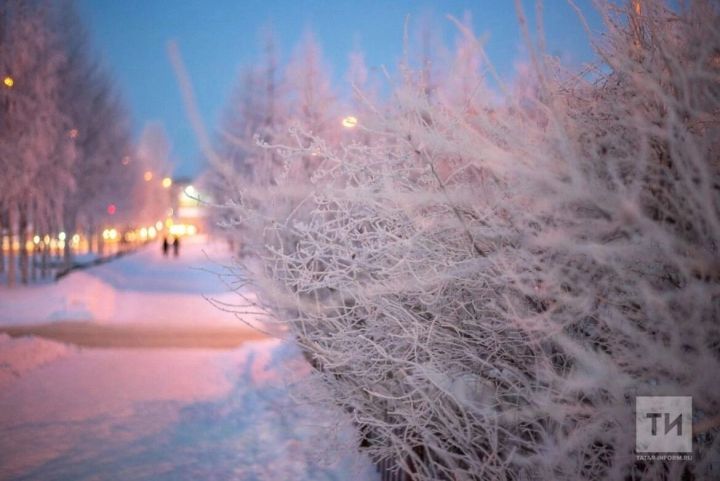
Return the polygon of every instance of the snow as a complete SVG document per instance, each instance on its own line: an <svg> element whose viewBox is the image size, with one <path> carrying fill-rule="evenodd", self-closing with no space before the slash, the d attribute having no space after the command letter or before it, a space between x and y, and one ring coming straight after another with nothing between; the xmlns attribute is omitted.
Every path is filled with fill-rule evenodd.
<svg viewBox="0 0 720 481"><path fill-rule="evenodd" d="M375 479L374 467L350 449L337 452L326 414L294 400L287 391L288 369L293 369L295 379L301 379L307 369L297 369L298 353L276 340L254 342L236 351L84 350L28 373L0 392L0 479L46 480L125 479L144 480L251 479L294 480ZM328 452L336 455L334 465L326 465L318 459ZM347 440L347 428L338 438Z"/></svg>
<svg viewBox="0 0 720 481"><path fill-rule="evenodd" d="M58 283L34 285L12 289L0 288L0 325L20 325L62 321L90 321L104 323L173 323L185 325L238 325L236 317L212 306L204 296L226 303L237 304L240 300L236 293L229 292L221 277L227 275L225 267L231 260L223 245L210 242L203 237L185 240L179 257L163 257L157 244L151 244L142 250L106 264L74 272L63 278Z"/></svg>
<svg viewBox="0 0 720 481"><path fill-rule="evenodd" d="M0 479L5 480L274 480L373 480L379 478L373 465L359 453L346 414L299 401L297 385L303 386L311 370L295 347L277 339L249 341L234 349L86 349L34 337L11 338L0 333ZM241 324L234 316L214 308L202 295L233 302L236 298L216 275L203 270L222 271L220 265L230 260L222 247L202 239L184 244L180 258L163 258L157 245L104 265L73 273L54 284L0 290L0 326L20 323L30 326L40 323L77 320L116 325L164 325L168 331L191 324L196 327Z"/></svg>
<svg viewBox="0 0 720 481"><path fill-rule="evenodd" d="M63 344L33 337L28 337L17 339L12 339L7 335L0 332L0 390L24 374L33 369L72 353L72 349Z"/></svg>

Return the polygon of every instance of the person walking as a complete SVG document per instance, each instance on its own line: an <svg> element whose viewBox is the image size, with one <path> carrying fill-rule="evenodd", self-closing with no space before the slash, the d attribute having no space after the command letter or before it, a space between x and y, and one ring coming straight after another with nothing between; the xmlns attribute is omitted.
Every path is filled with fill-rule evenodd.
<svg viewBox="0 0 720 481"><path fill-rule="evenodd" d="M174 241L173 242L173 253L176 258L179 254L179 250L180 244L179 237L175 237Z"/></svg>
<svg viewBox="0 0 720 481"><path fill-rule="evenodd" d="M169 245L168 238L164 236L162 244L162 248L163 256L167 257L169 249Z"/></svg>

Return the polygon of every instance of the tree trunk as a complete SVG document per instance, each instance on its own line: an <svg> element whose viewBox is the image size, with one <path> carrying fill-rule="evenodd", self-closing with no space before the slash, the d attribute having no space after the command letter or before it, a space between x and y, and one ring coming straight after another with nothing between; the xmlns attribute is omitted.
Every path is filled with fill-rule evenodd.
<svg viewBox="0 0 720 481"><path fill-rule="evenodd" d="M95 230L95 226L94 221L92 217L88 217L87 221L88 229L87 235L88 245L88 253L90 254L94 253L97 248L96 243Z"/></svg>
<svg viewBox="0 0 720 481"><path fill-rule="evenodd" d="M40 243L35 243L34 241L36 235L39 235L39 231L38 214L36 209L33 213L32 230L29 237L33 240L32 248L32 252L30 260L31 264L31 281L36 283L37 279L37 268L38 250L40 247Z"/></svg>
<svg viewBox="0 0 720 481"><path fill-rule="evenodd" d="M68 269L71 267L73 259L72 246L72 241L70 233L74 231L74 229L68 229L67 232L63 250L63 260L64 268Z"/></svg>
<svg viewBox="0 0 720 481"><path fill-rule="evenodd" d="M5 235L5 231L8 227L7 217L4 210L0 208L0 274L5 272L5 251L4 247Z"/></svg>
<svg viewBox="0 0 720 481"><path fill-rule="evenodd" d="M36 283L37 279L37 257L38 245L34 243L30 260L31 266L31 281Z"/></svg>
<svg viewBox="0 0 720 481"><path fill-rule="evenodd" d="M14 222L14 218L12 208L8 212L7 218L8 220L8 236L9 240L8 261L8 266L7 285L10 287L14 286L15 280L15 270L16 270L14 245L13 244Z"/></svg>
<svg viewBox="0 0 720 481"><path fill-rule="evenodd" d="M44 280L48 274L48 252L49 248L47 244L43 241L42 245L41 260L41 276Z"/></svg>
<svg viewBox="0 0 720 481"><path fill-rule="evenodd" d="M28 229L27 212L21 208L19 216L19 225L18 230L20 258L20 266L21 282L24 284L28 284L29 278L29 253L27 247L27 231Z"/></svg>

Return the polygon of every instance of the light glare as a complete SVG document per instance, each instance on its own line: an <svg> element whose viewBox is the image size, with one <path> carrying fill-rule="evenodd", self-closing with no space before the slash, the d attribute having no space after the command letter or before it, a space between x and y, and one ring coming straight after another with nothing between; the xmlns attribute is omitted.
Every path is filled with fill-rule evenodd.
<svg viewBox="0 0 720 481"><path fill-rule="evenodd" d="M358 119L354 116L345 116L347 117L343 118L342 123L343 127L348 128L352 128L356 127L358 123Z"/></svg>

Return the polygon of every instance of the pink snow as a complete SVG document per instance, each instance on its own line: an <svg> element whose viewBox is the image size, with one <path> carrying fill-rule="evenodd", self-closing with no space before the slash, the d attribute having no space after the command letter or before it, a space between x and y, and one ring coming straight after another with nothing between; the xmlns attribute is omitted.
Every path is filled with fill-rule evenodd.
<svg viewBox="0 0 720 481"><path fill-rule="evenodd" d="M125 479L159 481L254 479L261 480L377 480L377 475L371 462L359 454L346 413L298 401L293 384L303 385L311 370L295 347L276 339L248 342L233 350L183 349L85 349L34 337L12 338L0 334L0 479L57 480ZM234 315L214 308L203 296L237 304L240 300L216 274L231 261L224 247L201 239L183 244L180 258L163 258L157 245L104 265L71 274L57 283L0 290L0 324L31 324L66 320L111 323L148 323L167 327L242 324Z"/></svg>
<svg viewBox="0 0 720 481"><path fill-rule="evenodd" d="M234 351L176 350L83 350L27 373L0 391L0 479L132 479L136 480L255 479L330 479L378 479L370 462L356 453L354 444L342 445L350 440L348 423L341 423L337 438L333 434L338 413L330 413L296 401L290 393L288 383L301 381L308 371L295 349L276 340L249 343ZM331 463L319 462L329 453Z"/></svg>
<svg viewBox="0 0 720 481"><path fill-rule="evenodd" d="M0 391L4 390L10 383L32 369L48 363L72 353L74 350L63 344L33 337L28 337L17 339L12 339L7 335L0 332Z"/></svg>
<svg viewBox="0 0 720 481"><path fill-rule="evenodd" d="M238 319L232 314L215 308L207 298L223 303L238 304L243 300L224 284L232 260L224 244L210 242L204 237L184 240L179 257L163 257L157 244L151 244L140 251L103 265L73 272L56 283L35 285L11 289L0 287L0 325L34 324L65 320L74 321L91 321L105 323L151 323L193 325L238 325ZM243 295L252 297L252 293L244 292Z"/></svg>

